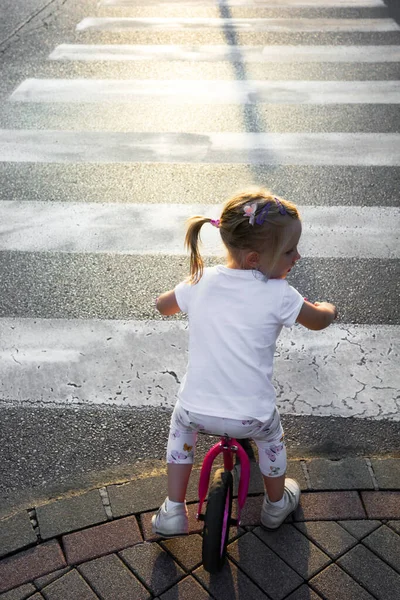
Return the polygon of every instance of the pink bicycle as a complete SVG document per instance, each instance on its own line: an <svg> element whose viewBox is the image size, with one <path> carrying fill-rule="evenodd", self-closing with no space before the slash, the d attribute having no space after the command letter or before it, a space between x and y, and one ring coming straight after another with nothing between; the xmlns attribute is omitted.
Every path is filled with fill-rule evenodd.
<svg viewBox="0 0 400 600"><path fill-rule="evenodd" d="M221 437L220 441L209 450L204 458L201 470L199 484L199 506L197 519L204 522L202 549L203 567L210 573L215 573L221 570L225 561L230 526L238 526L240 522L240 516L247 497L250 477L250 461L245 451L235 438ZM241 465L237 501L238 502L237 519L232 519L233 485L233 470L234 464L233 457L236 453ZM213 463L217 456L223 452L224 468L218 469L209 488L210 475ZM208 491L208 496L205 513L201 513Z"/></svg>

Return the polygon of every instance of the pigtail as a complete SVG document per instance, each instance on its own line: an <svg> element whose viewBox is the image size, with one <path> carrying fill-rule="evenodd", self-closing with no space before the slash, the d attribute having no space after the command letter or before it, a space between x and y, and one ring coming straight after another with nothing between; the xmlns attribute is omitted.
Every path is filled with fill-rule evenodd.
<svg viewBox="0 0 400 600"><path fill-rule="evenodd" d="M204 223L209 223L212 219L201 216L193 216L187 220L187 229L185 239L185 247L190 253L190 275L189 279L190 283L194 284L198 283L202 276L204 268L204 263L199 251L199 243L201 243L200 232L201 228Z"/></svg>

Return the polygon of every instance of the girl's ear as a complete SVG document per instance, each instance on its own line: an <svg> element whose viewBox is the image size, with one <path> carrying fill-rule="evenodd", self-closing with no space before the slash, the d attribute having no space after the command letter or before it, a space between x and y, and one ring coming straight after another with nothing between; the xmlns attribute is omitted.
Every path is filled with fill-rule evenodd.
<svg viewBox="0 0 400 600"><path fill-rule="evenodd" d="M255 252L256 251L251 251L246 255L245 262L245 266L248 268L252 269L256 269L259 265L260 257L259 253Z"/></svg>

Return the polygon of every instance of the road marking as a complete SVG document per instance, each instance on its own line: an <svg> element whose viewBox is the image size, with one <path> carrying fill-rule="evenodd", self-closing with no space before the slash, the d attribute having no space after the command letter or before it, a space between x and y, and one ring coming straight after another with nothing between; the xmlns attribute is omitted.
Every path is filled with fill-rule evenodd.
<svg viewBox="0 0 400 600"><path fill-rule="evenodd" d="M186 220L190 215L199 214L215 218L219 217L221 207L216 205L149 204L134 204L2 201L0 205L0 251L88 253L157 254L179 255L185 253L183 242ZM299 206L303 222L303 233L299 250L303 257L365 258L400 259L400 208L394 207L328 206ZM212 256L220 256L224 254L219 234L213 227L203 227L202 232L202 254Z"/></svg>
<svg viewBox="0 0 400 600"><path fill-rule="evenodd" d="M187 360L187 323L180 321L140 321L1 318L0 323L0 401L42 405L101 404L119 406L173 406L178 388L185 371ZM278 343L275 370L275 386L279 391L277 403L282 413L300 415L358 417L400 421L399 377L400 327L384 325L334 325L321 332L309 331L299 326L284 331Z"/></svg>
<svg viewBox="0 0 400 600"><path fill-rule="evenodd" d="M66 103L105 102L160 101L176 104L186 103L211 104L254 104L258 103L277 104L352 104L356 103L373 104L400 104L400 81L280 81L238 80L234 81L214 80L102 80L80 79L37 79L33 78L23 81L10 97L10 101L37 102L62 102Z"/></svg>
<svg viewBox="0 0 400 600"><path fill-rule="evenodd" d="M240 62L275 63L373 63L400 62L400 45L362 46L258 46L241 45L236 47L227 45L170 45L90 44L60 44L49 56L49 60L104 61L179 61L190 61L213 62L223 61Z"/></svg>
<svg viewBox="0 0 400 600"><path fill-rule="evenodd" d="M374 7L385 7L383 0L324 0L323 5L321 4L321 0L223 0L169 0L165 1L157 0L99 0L98 6L133 7L155 6L161 8L169 8L177 5L181 8L190 7L208 7L227 8L231 7L260 8L278 7L281 8L286 6L326 8L327 7L355 7L359 8Z"/></svg>
<svg viewBox="0 0 400 600"><path fill-rule="evenodd" d="M105 31L122 32L127 30L166 31L180 31L184 30L195 31L206 29L216 29L221 31L232 30L238 32L248 32L252 33L261 31L272 32L355 32L381 32L398 31L400 27L393 18L370 19L296 18L289 19L251 18L157 18L111 17L86 17L76 27L76 31Z"/></svg>
<svg viewBox="0 0 400 600"><path fill-rule="evenodd" d="M184 164L212 164L216 163L235 164L270 164L366 166L400 166L400 134L344 133L298 133L294 134L244 133L206 133L202 134L186 133L91 132L83 131L32 130L0 130L0 162L69 163L119 163L126 162Z"/></svg>

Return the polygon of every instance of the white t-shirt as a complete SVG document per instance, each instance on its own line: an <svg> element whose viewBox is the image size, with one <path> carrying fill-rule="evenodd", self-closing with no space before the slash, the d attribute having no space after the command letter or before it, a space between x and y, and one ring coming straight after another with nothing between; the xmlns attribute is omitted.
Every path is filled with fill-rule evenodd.
<svg viewBox="0 0 400 600"><path fill-rule="evenodd" d="M181 310L189 315L189 357L187 371L182 381L178 394L181 405L187 410L202 414L235 419L247 419L254 418L264 421L270 419L274 410L276 397L272 383L273 363L276 341L283 326L292 327L305 300L299 292L282 279L261 280L250 270L232 269L220 265L204 269L203 277L194 285L184 282L178 284L175 289L176 300Z"/></svg>

